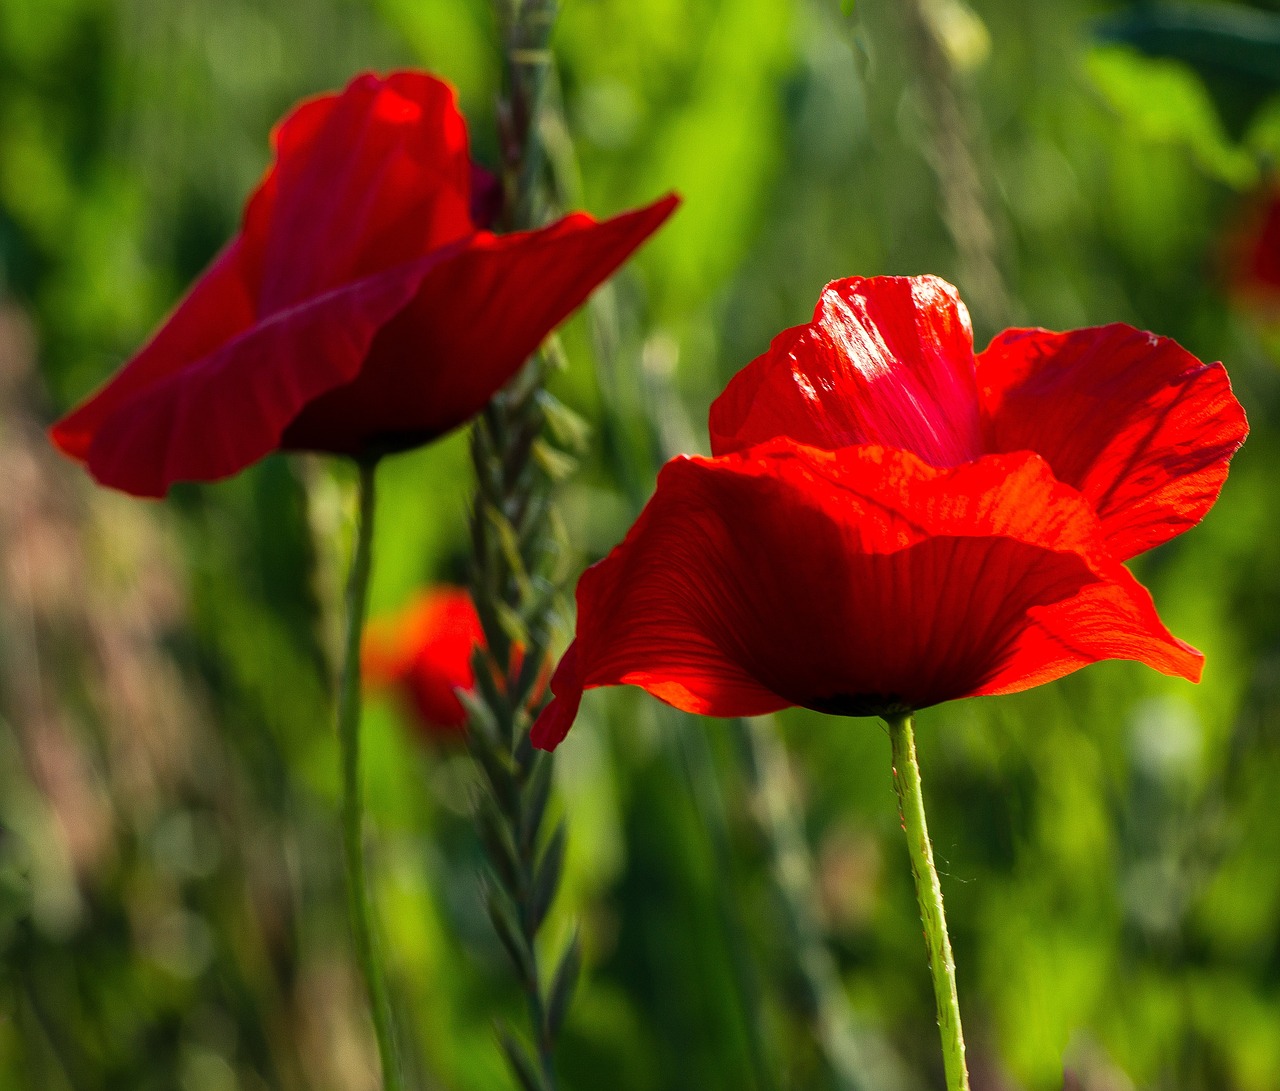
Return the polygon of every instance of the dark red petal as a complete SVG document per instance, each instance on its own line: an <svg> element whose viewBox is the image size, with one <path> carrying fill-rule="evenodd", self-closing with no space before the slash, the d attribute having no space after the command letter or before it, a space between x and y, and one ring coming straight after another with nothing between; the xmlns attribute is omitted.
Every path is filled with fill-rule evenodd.
<svg viewBox="0 0 1280 1091"><path fill-rule="evenodd" d="M1048 461L1058 479L1079 489L1098 512L1109 548L1118 559L1126 559L1164 542L1199 522L1216 500L1227 475L1228 462L1247 434L1246 420L1221 364L1205 365L1173 341L1118 324L1060 333L1035 329L1005 331L977 359L988 447L993 451L1036 450Z"/></svg>
<svg viewBox="0 0 1280 1091"><path fill-rule="evenodd" d="M254 308L242 275L243 246L239 237L225 247L145 347L102 388L54 425L49 432L55 445L72 458L87 460L94 436L109 417L146 388L180 371L192 361L199 359L254 325Z"/></svg>
<svg viewBox="0 0 1280 1091"><path fill-rule="evenodd" d="M1140 661L1164 673L1200 682L1204 657L1193 647L1169 635L1161 623L1149 594L1121 564L1110 572L1111 582L1092 584L1071 599L1028 611L1031 624L999 671L973 691L973 695L992 695L1018 692L1056 679L1091 663L1110 658Z"/></svg>
<svg viewBox="0 0 1280 1091"><path fill-rule="evenodd" d="M200 357L191 353L216 338L204 327L170 329L187 314L182 307L138 358L64 423L75 444L88 439L85 461L98 482L141 496L161 496L177 480L215 480L235 473L278 447L283 429L307 403L325 391L349 381L358 372L378 331L408 302L436 261L446 260L452 251L445 250L430 258L371 277L277 314L244 330Z"/></svg>
<svg viewBox="0 0 1280 1091"><path fill-rule="evenodd" d="M1244 304L1267 311L1274 311L1280 298L1280 187L1273 177L1262 189L1247 200L1245 208L1229 232L1225 244L1226 271L1233 294Z"/></svg>
<svg viewBox="0 0 1280 1091"><path fill-rule="evenodd" d="M671 195L650 206L598 223L580 212L538 231L500 236L479 234L467 247L426 275L413 301L379 335L359 378L309 404L284 435L284 447L354 454L377 442L385 448L411 447L451 430L478 412L550 332L602 282L671 214L679 200Z"/></svg>
<svg viewBox="0 0 1280 1091"><path fill-rule="evenodd" d="M538 716L530 731L531 742L536 748L548 751L554 750L565 737L577 716L585 686L584 680L579 669L576 641L571 643L553 673L549 687L553 696L551 700Z"/></svg>
<svg viewBox="0 0 1280 1091"><path fill-rule="evenodd" d="M264 316L394 265L424 256L431 250L470 234L470 166L466 128L450 85L424 74L401 72L382 79L367 73L354 79L341 94L307 101L279 126L275 135L276 164L261 188L272 192L272 208L258 291L259 313Z"/></svg>
<svg viewBox="0 0 1280 1091"><path fill-rule="evenodd" d="M906 451L856 446L828 453L779 440L732 457L675 460L662 470L656 493L622 544L579 581L576 643L551 682L555 699L534 727L534 744L550 749L569 728L583 689L602 685L633 684L686 711L723 716L753 714L795 704L851 715L925 706L962 696L1022 688L1105 657L1133 658L1187 677L1198 677L1200 657L1162 627L1145 593L1102 548L1095 514L1075 491L1057 482L1044 462L1032 454L992 456L948 470L933 469Z"/></svg>
<svg viewBox="0 0 1280 1091"><path fill-rule="evenodd" d="M954 288L935 276L854 278L832 282L821 292L812 323L787 330L776 337L768 350L737 374L710 409L712 452L723 455L782 435L824 450L865 443L909 449L932 465L950 466L978 457L982 452L971 330L968 315Z"/></svg>

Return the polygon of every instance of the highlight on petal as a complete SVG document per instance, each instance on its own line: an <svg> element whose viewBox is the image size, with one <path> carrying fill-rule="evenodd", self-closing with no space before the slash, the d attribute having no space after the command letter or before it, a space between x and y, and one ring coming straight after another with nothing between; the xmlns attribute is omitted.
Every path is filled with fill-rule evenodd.
<svg viewBox="0 0 1280 1091"><path fill-rule="evenodd" d="M654 496L622 543L579 582L576 643L551 682L555 698L534 727L533 743L551 749L567 731L584 688L632 684L685 711L720 716L750 715L796 704L852 716L921 707L968 695L1025 688L1104 658L1134 658L1168 673L1197 678L1202 659L1163 628L1145 592L1103 548L1095 514L1076 491L1056 481L1045 462L1030 453L990 456L949 470L931 467L909 452L864 445L827 453L783 439L713 460L678 458L664 467Z"/></svg>
<svg viewBox="0 0 1280 1091"><path fill-rule="evenodd" d="M1171 539L1199 522L1215 502L1225 480L1230 459L1247 435L1247 423L1221 363L1203 364L1175 342L1120 323L1062 333L1033 329L1004 331L977 359L987 446L992 451L1035 450L1044 457L1060 480L1079 489L1097 511L1108 546L1118 559L1126 559Z"/></svg>
<svg viewBox="0 0 1280 1091"><path fill-rule="evenodd" d="M275 192L257 291L260 314L264 316L414 258L471 234L470 203L471 168L466 128L450 85L424 73L396 72L384 79L368 73L356 77L341 93L307 101L279 126L275 135L276 163L266 183Z"/></svg>
<svg viewBox="0 0 1280 1091"><path fill-rule="evenodd" d="M911 450L931 465L950 466L978 457L982 452L971 328L967 311L953 286L935 276L852 278L832 282L822 291L811 323L786 330L775 338L767 351L738 373L710 409L710 431L713 454L726 454L783 434L808 445L830 450L855 444L874 444Z"/></svg>
<svg viewBox="0 0 1280 1091"><path fill-rule="evenodd" d="M381 330L357 379L311 402L285 432L284 447L356 454L376 438L384 451L412 447L447 432L473 416L508 381L551 330L570 314L668 218L679 202L670 195L649 206L600 222L578 212L540 230L497 236L481 233L426 275L410 304ZM420 366L406 366L406 361L420 360Z"/></svg>

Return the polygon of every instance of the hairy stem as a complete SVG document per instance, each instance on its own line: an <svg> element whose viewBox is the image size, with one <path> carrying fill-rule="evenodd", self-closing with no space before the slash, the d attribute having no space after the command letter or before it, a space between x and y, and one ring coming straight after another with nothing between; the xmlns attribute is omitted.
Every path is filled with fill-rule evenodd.
<svg viewBox="0 0 1280 1091"><path fill-rule="evenodd" d="M365 873L363 823L363 803L360 756L361 687L360 654L371 571L376 459L359 462L358 521L346 597L346 613L338 704L338 732L341 755L343 796L342 827L350 914L357 958L366 984L382 1070L384 1091L402 1091L403 1083L392 1022L391 1007L385 972L379 953Z"/></svg>
<svg viewBox="0 0 1280 1091"><path fill-rule="evenodd" d="M941 889L927 828L920 775L915 750L912 713L885 716L891 740L895 786L899 800L903 828L906 835L916 893L925 935L934 990L948 1091L968 1091L969 1086L952 949L947 930Z"/></svg>

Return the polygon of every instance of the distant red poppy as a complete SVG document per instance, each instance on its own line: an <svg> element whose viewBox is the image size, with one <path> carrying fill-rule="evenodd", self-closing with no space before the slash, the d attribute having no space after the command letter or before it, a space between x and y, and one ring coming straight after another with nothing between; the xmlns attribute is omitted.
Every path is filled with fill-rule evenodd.
<svg viewBox="0 0 1280 1091"><path fill-rule="evenodd" d="M362 649L362 672L367 685L394 688L407 700L415 722L425 736L436 738L463 737L468 717L454 690L470 690L474 684L472 657L475 648L484 646L484 636L479 617L467 590L443 586L423 593L398 615L372 620L365 631Z"/></svg>
<svg viewBox="0 0 1280 1091"><path fill-rule="evenodd" d="M717 716L757 715L795 704L852 716L904 711L966 696L1020 691L1108 657L1139 660L1169 674L1199 680L1203 656L1165 630L1148 595L1120 562L1193 526L1213 504L1248 428L1220 364L1204 365L1173 342L1120 325L1067 332L1008 330L975 358L967 313L951 285L932 277L838 280L824 289L812 323L785 331L731 382L711 410L712 458L676 458L661 471L655 495L621 544L580 579L576 638L551 680L555 698L533 727L534 744L553 749L572 724L584 688L633 684L686 711Z"/></svg>
<svg viewBox="0 0 1280 1091"><path fill-rule="evenodd" d="M545 337L672 212L674 197L600 223L578 212L540 230L497 236L485 229L495 206L495 183L469 159L466 127L449 84L422 73L398 71L385 78L361 74L342 91L299 104L272 133L275 161L246 205L242 227L147 345L97 393L52 428L52 440L104 484L139 495L162 496L175 480L215 480L234 473L278 448L360 456L410 448L449 431L479 411Z"/></svg>
<svg viewBox="0 0 1280 1091"><path fill-rule="evenodd" d="M1274 313L1280 311L1280 179L1275 179L1251 198L1244 212L1230 233L1226 247L1227 273L1232 294L1249 307Z"/></svg>

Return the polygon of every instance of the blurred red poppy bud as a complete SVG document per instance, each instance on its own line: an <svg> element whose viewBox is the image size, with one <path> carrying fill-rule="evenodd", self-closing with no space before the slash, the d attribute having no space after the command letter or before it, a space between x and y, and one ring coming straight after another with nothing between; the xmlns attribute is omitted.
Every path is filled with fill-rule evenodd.
<svg viewBox="0 0 1280 1091"><path fill-rule="evenodd" d="M455 691L473 689L473 652L486 643L480 621L468 591L460 588L441 587L422 593L396 615L371 620L363 637L361 660L364 681L372 687L392 687L406 702L414 722L428 738L461 738L465 735L467 714Z"/></svg>
<svg viewBox="0 0 1280 1091"><path fill-rule="evenodd" d="M469 592L461 587L441 586L420 593L401 612L372 620L366 628L361 651L362 674L368 686L393 688L405 699L414 721L427 738L464 738L469 714L455 692L474 689L474 652L487 646L480 618ZM549 670L545 665L532 689L529 702L534 707L544 696ZM523 649L518 644L511 649L510 673L518 676L523 660Z"/></svg>
<svg viewBox="0 0 1280 1091"><path fill-rule="evenodd" d="M1280 179L1274 179L1248 200L1242 213L1228 234L1225 249L1228 285L1232 295L1244 306L1273 318L1280 315Z"/></svg>

